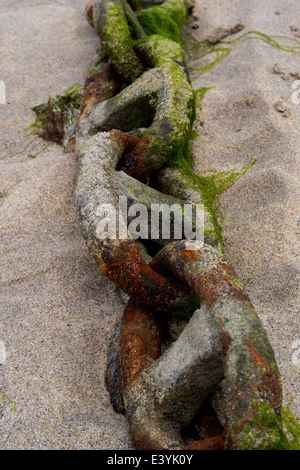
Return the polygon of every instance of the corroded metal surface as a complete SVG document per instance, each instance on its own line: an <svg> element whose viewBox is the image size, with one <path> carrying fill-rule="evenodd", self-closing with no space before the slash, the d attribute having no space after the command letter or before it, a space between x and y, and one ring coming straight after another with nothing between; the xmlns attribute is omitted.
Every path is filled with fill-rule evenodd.
<svg viewBox="0 0 300 470"><path fill-rule="evenodd" d="M92 256L103 273L130 296L121 324L114 335L109 352L106 381L115 410L126 414L136 449L267 449L280 447L281 431L281 390L279 373L270 343L250 300L228 260L224 259L210 211L205 206L205 228L204 244L189 241L171 242L158 251L158 247L152 260L145 248L130 237L118 206L119 195L128 196L130 201L159 201L161 197L178 202L180 208L184 201L194 204L203 202L203 193L193 185L188 174L168 166L171 160L183 154L190 138L194 113L194 97L181 46L170 37L146 34L143 26L147 12L166 15L166 19L179 27L186 18L188 6L183 0L168 0L157 6L157 2L143 2L141 9L137 3L123 0L97 0L86 9L88 21L97 29L105 54L96 55L93 71L86 83L84 101L76 135L77 169L76 193L82 230ZM112 204L118 214L120 224L116 236L107 237L97 229L99 220L98 207L104 204ZM187 429L192 426L194 430L192 438ZM153 187L145 186L150 180Z"/></svg>

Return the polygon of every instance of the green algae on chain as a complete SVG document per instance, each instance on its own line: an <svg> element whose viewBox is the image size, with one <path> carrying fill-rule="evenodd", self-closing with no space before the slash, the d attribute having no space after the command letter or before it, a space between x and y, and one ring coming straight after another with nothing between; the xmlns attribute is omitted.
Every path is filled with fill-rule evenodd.
<svg viewBox="0 0 300 470"><path fill-rule="evenodd" d="M256 160L252 159L240 169L236 169L220 172L215 172L211 169L211 174L207 176L200 175L195 173L192 168L191 161L184 158L171 163L170 166L177 169L182 172L183 175L189 179L190 186L200 193L202 197L202 201L205 207L210 214L214 226L215 232L223 250L223 243L222 230L220 226L219 220L222 216L219 209L219 203L218 196L224 191L229 188L240 178L255 164Z"/></svg>
<svg viewBox="0 0 300 470"><path fill-rule="evenodd" d="M198 176L192 171L191 160L191 141L193 133L193 125L196 115L196 107L203 98L205 93L209 88L203 88L197 91L193 91L194 94L190 104L191 108L189 125L182 126L178 119L183 113L178 113L178 107L183 100L178 98L183 95L185 78L182 74L182 68L177 64L184 64L183 52L179 45L175 45L173 41L169 41L158 35L153 35L154 27L144 30L152 35L130 44L140 57L141 51L147 55L148 65L165 70L172 79L174 88L173 94L175 99L173 108L168 109L168 118L173 129L172 149L170 143L165 141L164 132L161 140L159 129L153 134L156 125L154 120L149 132L145 131L142 141L150 139L148 143L149 150L146 154L160 154L160 160L163 154L170 155L166 163L167 166L179 168L185 175L190 178L191 184L196 189L201 192L204 204L211 215L214 227L220 242L222 245L222 238L221 231L214 206L217 195L223 190L231 186L253 163L238 171L233 170L230 174L222 174L205 177ZM166 1L162 6L155 6L146 10L150 16L153 9L162 8L166 9L170 12L174 10L173 18L177 19L178 26L182 25L187 16L187 5L185 1ZM128 88L122 93L111 100L105 106L113 116L117 115L117 108L121 106L124 99L127 95L133 96L133 88L138 87L135 83L132 89ZM120 123L114 122L113 127L119 128ZM135 148L135 154L144 152L142 147L140 152ZM100 105L100 110L102 114L104 105ZM140 87L145 78L141 77ZM157 121L161 121L162 116L158 116ZM126 158L131 160L131 153ZM150 94L156 92L149 89ZM135 115L137 107L135 102ZM123 17L122 21L127 19Z"/></svg>
<svg viewBox="0 0 300 470"><path fill-rule="evenodd" d="M272 446L269 445L268 436L266 437L265 441L261 443L261 447L265 450L300 450L300 424L288 407L282 407L282 419L280 423L272 408L267 404L263 402L258 402L253 404L253 409L256 410L251 419L249 429L241 431L241 439L242 443L239 448L239 450L246 450L255 448L257 445L254 432L251 432L250 428L254 429L259 427L263 428L267 426L271 430L276 438Z"/></svg>
<svg viewBox="0 0 300 470"><path fill-rule="evenodd" d="M158 81L156 85L157 89L153 90L152 97L150 91L150 98L149 105L158 108L161 104L158 99L156 94L159 89L159 73L160 75L160 79L164 79L168 83L172 82L172 86L169 91L174 91L180 94L182 81L188 79L188 74L184 77L183 73L186 72L185 66L183 60L178 60L178 57L174 56L173 48L168 47L164 47L167 43L165 38L156 36L151 38L146 38L142 41L136 42L133 46L133 51L145 52L148 57L148 63L147 65L153 68L157 67L158 71L149 70L144 73L144 77L139 78L136 83L127 87L124 93L121 91L119 98L114 99L116 103L119 99L122 101L124 97L127 98L128 103L130 103L130 93L134 91L136 92L136 98L140 98L141 89L144 94L143 84L146 76L146 80L149 79L147 83L150 87L153 73L157 73L157 77ZM184 126L183 130L179 124L178 129L178 134L184 134L182 136L174 134L174 144L170 152L167 164L181 169L187 175L192 174L190 181L193 186L192 179L195 187L198 187L198 193L202 183L202 192L206 194L211 194L208 200L212 201L220 191L225 189L240 176L241 171L236 171L229 175L228 172L222 172L218 175L214 174L204 177L200 184L199 180L196 175L193 175L191 161L190 143L193 131L192 125L195 118L195 112L196 92L192 93L193 102L188 114L190 118L188 126ZM231 298L232 294L236 295L236 302L243 302L245 313L252 313L252 316L255 317L254 326L251 330L251 335L253 332L254 344L256 340L263 344L262 345L263 352L268 352L268 342L266 337L264 336L262 342L260 336L254 333L257 333L255 327L257 324L257 318L254 310L248 311L249 298L248 297L241 287L239 280L230 271L230 264L225 260L220 263L220 269L218 272L219 277L217 280L213 272L209 277L203 272L202 281L196 285L200 289L198 295L199 299L203 297L202 292L206 290L206 300L213 304L216 304L217 298L225 295L228 297L227 302L227 308L232 299ZM260 359L256 360L257 351L254 350L252 355L251 355L244 344L241 348L235 341L235 349L237 352L238 363L237 372L237 380L243 379L242 361L243 353L248 351L247 356L248 359L246 375L251 378L252 366L253 368L253 373L260 374ZM124 148L119 151L126 155L126 140L130 134L124 135L119 130L106 133L104 132L88 138L88 141L93 145L92 141L97 141L103 138L104 140L109 136L114 136L116 143L120 144L124 141ZM128 259L128 258L122 249L121 253L123 257L124 263L119 263L119 260L115 257L116 253L113 253L113 268L114 282L119 281L119 277L122 276L122 270L126 263L130 263L132 268L136 268L135 259ZM231 314L231 326L235 329L235 320L237 320L239 325L233 336L235 340L235 335L239 336L243 335L243 328L240 327L242 319L236 304L235 302L232 308L223 312L228 324L227 313ZM273 397L276 402L274 407L277 411L281 408L277 405L280 399L280 395L281 389L277 387L277 382L268 383L268 376L265 381L261 381L263 386L260 397L266 392L267 396L270 391L271 399L273 391L277 395ZM142 122L136 123L131 115L126 116L126 108L123 114L123 119L128 119L133 125L126 130L131 134L131 139L139 139L134 133L133 128ZM147 415L151 414L151 396L149 402L147 393L142 395L143 402L142 404L141 410ZM252 435L248 435L248 428L243 426L239 441L240 446L242 447ZM233 415L232 422L233 432L239 433L240 422L238 422L238 428L234 427L234 420L243 418L239 412L230 408L230 411L233 411ZM240 403L243 404L246 411L252 413L252 409L255 407L255 403L251 409L251 400L245 395ZM111 150L109 146L104 147L101 152L97 147L96 157L100 155L102 160L105 155L105 152ZM253 387L253 395L255 399L257 398L256 391L259 384L254 377L252 381ZM259 442L250 442L250 447L269 446L269 442L262 444L260 440ZM267 361L270 366L268 371L273 372L277 379L277 371L272 369L273 362L268 360L271 358L266 354ZM164 142L154 141L152 148L157 147L157 152L160 152ZM90 158L94 147L83 148L86 157ZM109 191L108 197L112 197L111 188L104 184L101 189L103 191L97 191L98 195L106 189ZM138 285L140 281L139 276L136 276L136 272L134 270L134 287L141 288ZM168 112L176 112L178 106L173 106L172 99L171 102ZM194 273L194 259L191 255L187 261L191 261L192 269L192 276ZM218 293L215 287L216 280L221 282L220 287L221 291ZM108 177L113 177L113 172L114 166L112 161ZM134 412L133 408L136 402L133 400L130 405L129 412L129 418L130 416L130 412ZM235 382L234 378L230 374L229 379L229 384L234 386ZM96 169L88 165L90 174L94 175ZM226 350L223 354L227 354L227 349L230 345L226 343L226 337L223 345ZM204 95L207 90L202 90L199 93L199 97L203 99ZM229 268L228 275L224 277L224 273L225 265ZM263 418L264 410L258 410L259 418ZM89 197L84 197L84 202L90 204L91 201ZM113 101L111 101L104 106L109 108ZM244 316L246 324L248 322L248 314ZM97 164L97 170L99 170L99 161L93 163ZM204 255L204 265L207 261L207 257ZM261 431L262 438L264 440L264 430ZM169 117L167 112L167 119L171 120L173 116ZM80 207L82 214L84 213L83 207ZM245 380L243 384L247 386L247 380ZM166 53L171 56L166 59ZM262 397L268 402L268 397ZM258 437L261 432L258 428ZM181 145L184 140L186 145ZM159 426L159 421L154 424ZM99 250L102 254L105 250ZM156 267L151 265L150 265L151 269ZM217 312L220 312L220 304ZM176 406L180 408L180 406L176 402ZM272 441L274 444L274 439L271 435ZM98 178L98 181L103 180L102 178ZM230 414L227 419L231 420ZM181 139L178 143L177 137ZM166 96L161 96L161 98L166 98ZM111 154L106 156L111 158ZM104 180L106 183L110 179ZM208 245L205 250L209 250ZM153 287L157 290L157 285ZM148 90L146 94L148 99ZM246 171L247 167L242 169ZM211 189L208 190L208 184ZM146 407L148 403L150 408ZM139 132L143 132L140 128ZM82 158L82 154L78 156ZM89 216L93 214L85 214ZM111 249L111 245L107 248ZM137 363L133 362L133 366ZM177 365L175 362L175 366L177 369ZM171 80L174 76L174 81ZM91 182L94 182L93 177ZM265 437L268 441L268 436ZM128 415L128 408L126 412ZM248 413L247 418L248 420L249 415ZM195 177L197 180L195 183ZM254 441L256 438L254 435ZM156 433L157 429L154 430Z"/></svg>
<svg viewBox="0 0 300 470"><path fill-rule="evenodd" d="M288 450L300 450L300 423L298 419L294 416L290 409L292 402L292 398L291 398L287 407L282 407L282 427L285 434L285 438L284 439L285 445Z"/></svg>
<svg viewBox="0 0 300 470"><path fill-rule="evenodd" d="M150 68L132 84L123 90L116 96L105 102L100 104L95 108L94 121L91 125L97 130L109 130L115 128L126 132L142 127L146 128L142 133L142 137L131 152L125 155L118 168L139 179L143 179L164 165L170 155L174 157L183 152L188 143L195 110L193 92L184 60L183 51L180 45L166 38L157 35L153 35L136 42L134 49L138 56L142 57Z"/></svg>
<svg viewBox="0 0 300 470"><path fill-rule="evenodd" d="M209 213L213 224L216 235L223 251L223 242L222 231L218 219L221 215L219 208L218 196L224 191L228 189L252 167L257 161L253 158L239 169L234 168L232 170L217 172L213 170L208 170L211 174L206 176L197 174L193 171L192 152L192 141L197 135L193 129L193 124L196 118L196 106L201 108L202 102L206 93L212 87L201 87L197 90L194 90L194 98L193 102L194 110L189 133L185 145L182 150L171 156L166 165L181 172L184 178L188 178L190 187L199 192L201 195L202 202Z"/></svg>
<svg viewBox="0 0 300 470"><path fill-rule="evenodd" d="M168 0L160 5L156 5L146 9L136 11L136 16L143 27L147 35L158 34L179 43L183 41L182 40L180 29L186 22L188 18L188 4L187 0Z"/></svg>
<svg viewBox="0 0 300 470"><path fill-rule="evenodd" d="M107 53L119 74L127 84L131 83L137 79L143 72L143 68L141 63L134 53L133 48L133 40L122 2L119 0L104 0L93 5L93 23Z"/></svg>

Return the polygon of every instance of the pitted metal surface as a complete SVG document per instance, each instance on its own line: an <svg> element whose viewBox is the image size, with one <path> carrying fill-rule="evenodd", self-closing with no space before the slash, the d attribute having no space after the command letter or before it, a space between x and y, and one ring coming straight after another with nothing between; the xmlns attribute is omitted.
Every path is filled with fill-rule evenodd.
<svg viewBox="0 0 300 470"><path fill-rule="evenodd" d="M106 55L102 61L96 60L92 75L87 78L84 101L76 135L77 173L76 193L81 225L90 253L103 273L130 296L119 331L115 333L109 353L107 383L114 409L125 414L129 422L133 440L137 449L267 449L278 447L281 437L281 390L279 373L271 345L249 298L228 260L224 259L209 211L204 208L207 231L204 235L204 244L189 240L175 241L171 239L156 251L152 259L130 235L118 204L119 196L127 196L131 201L144 203L145 194L149 203L171 199L179 204L203 202L203 196L184 173L167 165L185 150L192 129L194 108L193 95L182 48L172 39L145 32L139 20L147 13L164 15L180 27L187 16L188 6L184 0L167 0L160 4L149 1L139 9L135 2L135 12L125 0L97 0L87 8L87 20L96 28ZM98 207L104 204L113 204L120 222L116 237L104 235L97 228L100 218ZM193 425L199 432L196 440L188 436L187 427Z"/></svg>

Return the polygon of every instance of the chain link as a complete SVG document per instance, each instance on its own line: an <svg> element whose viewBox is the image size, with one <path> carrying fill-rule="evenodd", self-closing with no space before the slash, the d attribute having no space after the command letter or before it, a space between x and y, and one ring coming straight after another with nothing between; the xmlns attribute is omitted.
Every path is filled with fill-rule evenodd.
<svg viewBox="0 0 300 470"><path fill-rule="evenodd" d="M122 220L115 237L102 237L97 228L99 220L98 206L109 203L119 212L118 197L133 187L159 201L161 197L169 197L180 204L184 201L193 204L203 202L203 194L193 183L193 178L181 167L174 168L169 162L177 155L183 155L191 134L195 109L193 92L182 48L174 39L180 26L187 19L188 5L184 0L126 2L122 0L97 0L86 8L87 19L100 36L102 47L96 50L93 69L86 81L83 105L77 128L76 141L77 167L76 194L82 231L91 254L101 271L130 297L120 325L115 332L109 349L106 380L114 410L126 414L135 447L139 449L265 449L277 447L281 437L281 390L279 373L271 345L247 294L229 262L224 258L210 212L205 206L205 230L204 245L194 241L172 241L155 253L153 259L146 255L140 243L130 238ZM171 34L154 34L160 17ZM128 237L121 238L124 229Z"/></svg>

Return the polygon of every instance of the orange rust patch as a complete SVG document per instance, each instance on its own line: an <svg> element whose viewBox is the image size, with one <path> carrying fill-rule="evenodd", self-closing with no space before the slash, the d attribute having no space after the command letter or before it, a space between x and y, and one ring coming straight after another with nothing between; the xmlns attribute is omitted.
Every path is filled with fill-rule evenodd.
<svg viewBox="0 0 300 470"><path fill-rule="evenodd" d="M148 136L143 136L145 137L140 138L136 144L130 148L127 148L123 155L118 164L117 169L123 171L132 177L138 180L143 182L149 177L151 173L160 168L161 168L162 164L150 163L149 158L148 149L150 140Z"/></svg>
<svg viewBox="0 0 300 470"><path fill-rule="evenodd" d="M249 339L245 339L245 342L249 350L251 355L256 363L259 365L260 371L261 373L265 372L266 369L268 369L268 364L265 359L255 348L253 344Z"/></svg>
<svg viewBox="0 0 300 470"><path fill-rule="evenodd" d="M124 154L125 153L130 152L138 143L140 140L139 138L131 134L125 133L119 130L115 129L114 129L109 132L110 135L113 135L117 137L120 141L122 145Z"/></svg>
<svg viewBox="0 0 300 470"><path fill-rule="evenodd" d="M161 353L161 326L159 318L154 314L148 311L139 304L129 301L123 315L120 339L120 359L121 387L123 391L135 381L144 369L160 357Z"/></svg>
<svg viewBox="0 0 300 470"><path fill-rule="evenodd" d="M110 98L116 95L119 90L119 82L117 78L116 72L111 64L109 64L104 71L103 71L96 77L90 77L86 80L84 90L84 96L81 111L81 116L85 110L88 106L91 108L97 104Z"/></svg>
<svg viewBox="0 0 300 470"><path fill-rule="evenodd" d="M199 252L196 250L183 250L181 253L183 257L187 259L187 260L194 261L198 259L199 257Z"/></svg>
<svg viewBox="0 0 300 470"><path fill-rule="evenodd" d="M222 434L224 430L217 416L216 412L213 408L211 404L208 402L202 406L200 411L198 428L200 433L200 437L209 438L214 437Z"/></svg>
<svg viewBox="0 0 300 470"><path fill-rule="evenodd" d="M221 436L216 436L214 437L198 441L191 442L191 443L186 445L180 450L223 450L223 437Z"/></svg>
<svg viewBox="0 0 300 470"><path fill-rule="evenodd" d="M144 428L140 429L135 429L133 432L132 436L134 445L137 450L166 450L154 436L150 436L149 432Z"/></svg>
<svg viewBox="0 0 300 470"><path fill-rule="evenodd" d="M106 241L100 240L98 249L101 255L100 265L102 272L118 286L134 299L139 300L145 305L151 306L164 311L168 311L168 304L178 300L180 298L188 301L192 301L192 290L175 279L164 277L156 273L144 260L136 243L132 240L127 240L120 242L118 246L111 245Z"/></svg>
<svg viewBox="0 0 300 470"><path fill-rule="evenodd" d="M218 266L205 274L200 274L194 277L193 282L194 288L199 298L207 301L211 305L218 300L224 297L228 297L244 301L250 304L252 304L246 292L235 284L235 278L226 272L224 274L224 269L220 266Z"/></svg>

